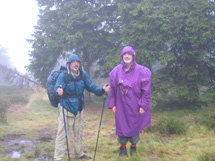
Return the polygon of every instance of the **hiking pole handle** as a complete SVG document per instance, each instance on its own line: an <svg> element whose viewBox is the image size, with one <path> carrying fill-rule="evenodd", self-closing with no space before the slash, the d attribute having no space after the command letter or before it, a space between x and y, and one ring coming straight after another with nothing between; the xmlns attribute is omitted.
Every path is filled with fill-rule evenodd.
<svg viewBox="0 0 215 161"><path fill-rule="evenodd" d="M107 97L108 93L105 92L104 97L104 99ZM105 87L108 87L109 85L107 83Z"/></svg>

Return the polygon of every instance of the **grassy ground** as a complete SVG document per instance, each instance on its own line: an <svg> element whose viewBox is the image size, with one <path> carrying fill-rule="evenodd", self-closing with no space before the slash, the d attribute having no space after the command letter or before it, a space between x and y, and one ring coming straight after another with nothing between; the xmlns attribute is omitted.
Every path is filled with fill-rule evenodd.
<svg viewBox="0 0 215 161"><path fill-rule="evenodd" d="M140 140L137 146L137 156L133 157L118 158L119 150L119 145L117 141L117 137L115 134L115 127L114 116L111 110L109 110L105 107L102 124L99 137L99 141L97 149L96 158L97 161L173 161L198 161L215 160L215 135L214 131L209 129L205 126L201 126L196 123L195 118L201 115L201 111L185 110L170 110L166 111L162 110L152 112L152 127L158 123L161 118L173 117L185 123L186 123L186 132L182 134L169 134L161 133L157 130L148 128L140 134ZM46 160L43 158L50 158L47 160L53 160L54 146L57 127L58 110L50 105L46 94L43 90L32 95L28 104L18 104L14 105L8 109L7 118L7 123L0 123L0 157L2 161L15 160L19 161L36 160ZM94 154L100 119L101 115L102 105L86 104L84 118L83 148L85 153L93 158ZM27 152L23 151L21 157L18 159L13 159L5 154L5 147L7 147L6 140L14 137L15 136L19 136L19 138L32 140L35 144L32 149L32 151ZM74 159L72 144L73 137L70 133L69 138L70 152L72 160ZM45 136L51 137L51 142L44 142L40 140ZM130 148L128 143L127 148L129 154ZM65 154L64 160L67 161L67 155Z"/></svg>

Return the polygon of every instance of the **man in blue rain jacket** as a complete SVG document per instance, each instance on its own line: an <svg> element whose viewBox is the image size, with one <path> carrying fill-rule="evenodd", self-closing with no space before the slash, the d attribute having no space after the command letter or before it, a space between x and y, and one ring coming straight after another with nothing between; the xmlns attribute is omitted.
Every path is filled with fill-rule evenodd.
<svg viewBox="0 0 215 161"><path fill-rule="evenodd" d="M67 66L67 73L63 72L59 75L54 89L57 96L62 97L64 107L64 111L67 127L67 133L71 129L73 130L74 140L74 152L75 158L86 159L91 159L91 157L84 154L82 148L82 143L83 123L84 101L84 97L83 95L85 87L89 92L91 92L98 96L102 96L104 93L109 91L109 88L106 83L103 87L99 87L94 84L87 73L83 70L81 70L81 61L77 54L72 54L68 59L66 66ZM58 130L55 145L54 161L62 161L66 150L66 141L64 127L63 113L61 108L59 108L58 126Z"/></svg>

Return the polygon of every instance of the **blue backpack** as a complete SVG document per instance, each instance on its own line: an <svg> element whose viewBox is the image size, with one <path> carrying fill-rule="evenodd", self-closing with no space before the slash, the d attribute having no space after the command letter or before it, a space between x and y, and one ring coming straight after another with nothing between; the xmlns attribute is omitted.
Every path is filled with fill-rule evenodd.
<svg viewBox="0 0 215 161"><path fill-rule="evenodd" d="M60 69L56 69L52 70L47 79L46 85L48 97L49 97L49 100L52 106L57 107L58 107L58 104L60 100L60 98L56 96L54 90L55 84L59 75L63 72L64 72L66 79L67 81L68 79L68 75L66 71L67 71L66 68L66 67L61 66Z"/></svg>
<svg viewBox="0 0 215 161"><path fill-rule="evenodd" d="M54 88L59 75L63 72L66 80L66 85L67 85L69 81L74 81L68 79L68 75L66 67L62 66L61 65L60 69L56 69L52 70L47 79L46 85L48 97L50 102L53 107L58 107L59 101L60 103L60 98L55 95L55 93ZM84 80L84 76L82 70L81 73L81 80Z"/></svg>

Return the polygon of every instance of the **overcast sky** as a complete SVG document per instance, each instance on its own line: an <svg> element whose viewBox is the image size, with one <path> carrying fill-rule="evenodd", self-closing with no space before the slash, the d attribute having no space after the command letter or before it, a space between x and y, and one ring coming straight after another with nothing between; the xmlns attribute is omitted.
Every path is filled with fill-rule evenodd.
<svg viewBox="0 0 215 161"><path fill-rule="evenodd" d="M7 49L7 53L10 58L11 56L11 60L14 65L20 72L25 73L25 71L24 66L29 64L28 59L29 59L28 54L31 49L31 45L25 40L31 38L31 34L33 34L34 30L34 26L36 25L38 18L37 14L38 16L39 10L38 12L37 2L33 0L1 0L0 3L0 45Z"/></svg>

